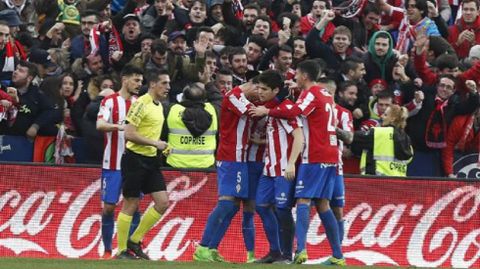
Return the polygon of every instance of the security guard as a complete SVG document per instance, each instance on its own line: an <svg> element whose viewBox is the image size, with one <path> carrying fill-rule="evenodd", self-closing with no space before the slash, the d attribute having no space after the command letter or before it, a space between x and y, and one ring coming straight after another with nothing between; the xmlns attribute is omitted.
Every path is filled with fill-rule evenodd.
<svg viewBox="0 0 480 269"><path fill-rule="evenodd" d="M175 104L171 107L167 118L168 134L168 142L169 146L167 158L167 164L176 168L207 168L214 165L216 144L216 136L218 129L218 125L216 112L213 106L205 101L206 93L203 83L194 83L184 88L182 100L179 104Z"/></svg>
<svg viewBox="0 0 480 269"><path fill-rule="evenodd" d="M406 125L406 120L408 116L408 111L403 107L396 105L391 105L382 116L382 127L375 127L366 132L362 131L355 132L352 148L355 151L361 151L360 169L362 174L405 177L407 172L407 164L411 161L413 154L413 150L409 136L405 133L404 129Z"/></svg>

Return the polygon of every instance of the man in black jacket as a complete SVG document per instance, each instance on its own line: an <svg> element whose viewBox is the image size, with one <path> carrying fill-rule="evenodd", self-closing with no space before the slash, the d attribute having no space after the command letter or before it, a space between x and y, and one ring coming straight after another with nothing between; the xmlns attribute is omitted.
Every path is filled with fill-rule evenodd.
<svg viewBox="0 0 480 269"><path fill-rule="evenodd" d="M32 85L32 81L38 73L37 69L35 65L28 62L20 61L12 77L12 83L15 88L6 88L8 92L16 93L19 99L18 112L16 119L11 127L6 126L3 121L0 133L4 134L21 136L25 135L29 138L34 139L37 135L55 136L58 132L56 125L62 120L63 112L57 105L35 86Z"/></svg>

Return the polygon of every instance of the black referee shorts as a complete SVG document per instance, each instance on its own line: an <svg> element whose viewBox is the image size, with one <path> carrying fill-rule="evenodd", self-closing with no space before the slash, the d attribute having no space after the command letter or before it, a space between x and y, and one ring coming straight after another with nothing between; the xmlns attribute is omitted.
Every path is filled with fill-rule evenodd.
<svg viewBox="0 0 480 269"><path fill-rule="evenodd" d="M159 162L157 157L149 157L138 154L126 149L121 161L122 185L122 193L124 197L131 198L139 198L142 193L147 194L160 191L166 191L166 185L163 176L159 169Z"/></svg>

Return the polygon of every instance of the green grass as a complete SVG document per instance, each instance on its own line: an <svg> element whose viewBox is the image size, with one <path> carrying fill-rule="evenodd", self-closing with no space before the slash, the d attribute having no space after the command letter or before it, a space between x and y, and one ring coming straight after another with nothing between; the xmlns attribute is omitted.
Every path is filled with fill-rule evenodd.
<svg viewBox="0 0 480 269"><path fill-rule="evenodd" d="M246 264L212 263L184 262L147 261L104 260L91 260L69 259L42 259L20 258L0 258L0 268L11 269L97 269L148 269L153 268L157 269L161 268L176 269L207 269L240 268L246 268L259 269L266 268L270 269L293 268L328 268L332 269L338 267L328 267L316 265L268 265ZM369 269L386 268L391 269L394 267L369 267ZM349 266L344 268L361 268L363 267Z"/></svg>

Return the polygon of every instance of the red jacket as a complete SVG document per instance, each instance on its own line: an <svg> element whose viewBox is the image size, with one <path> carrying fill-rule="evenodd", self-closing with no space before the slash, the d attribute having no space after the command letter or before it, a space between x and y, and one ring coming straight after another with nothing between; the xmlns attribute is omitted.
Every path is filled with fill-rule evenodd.
<svg viewBox="0 0 480 269"><path fill-rule="evenodd" d="M431 86L437 83L438 74L434 73L426 64L426 54L420 55L416 55L418 54L414 53L414 66L417 73L419 77L423 80L423 84ZM466 80L474 80L480 86L480 61L477 61L477 63L469 69L462 73L457 76L457 81L458 85L456 87L458 92L466 93L469 91L465 85Z"/></svg>
<svg viewBox="0 0 480 269"><path fill-rule="evenodd" d="M461 139L464 134L465 129L468 121L471 115L462 115L454 118L452 122L449 127L447 138L447 145L442 151L442 157L443 167L446 175L453 174L454 150L456 150L456 146ZM476 134L474 132L474 128L472 127L471 131L468 133L465 144L465 151L474 152L479 152L480 132Z"/></svg>
<svg viewBox="0 0 480 269"><path fill-rule="evenodd" d="M459 58L460 59L468 57L470 48L476 44L480 44L480 16L478 16L475 22L471 24L466 24L462 18L455 24L449 27L449 33L448 40L455 50ZM475 41L473 44L465 40L465 41L458 46L456 43L461 32L468 29L472 29L475 33Z"/></svg>

